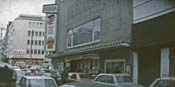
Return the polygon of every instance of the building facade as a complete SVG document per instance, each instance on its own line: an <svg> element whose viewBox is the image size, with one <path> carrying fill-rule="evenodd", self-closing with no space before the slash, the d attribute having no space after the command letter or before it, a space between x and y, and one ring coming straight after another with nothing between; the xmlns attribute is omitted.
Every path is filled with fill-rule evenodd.
<svg viewBox="0 0 175 87"><path fill-rule="evenodd" d="M175 70L174 63L175 65L174 53L175 41L174 36L175 38L175 24L174 26L175 20L175 1L173 0L133 0L134 2L133 9L134 7L134 16L132 37L133 39L133 50L135 53L135 55L133 59L137 61L134 63L138 66L135 70L137 71L137 75L135 75L139 83L144 85L147 86L153 81L157 78L161 77L170 76L174 76Z"/></svg>
<svg viewBox="0 0 175 87"><path fill-rule="evenodd" d="M44 17L40 16L30 15L19 15L19 17L18 17L12 22L8 28L7 39L8 37L7 46L7 58L9 58L10 63L14 64L18 62L26 62L39 63L43 63L45 59L44 52L44 45L45 27L45 21Z"/></svg>
<svg viewBox="0 0 175 87"><path fill-rule="evenodd" d="M57 16L58 20L57 21L57 53L51 55L52 59L58 69L60 64L70 68L70 72L78 72L97 73L101 72L110 73L129 73L132 77L132 60L133 54L131 48L131 42L132 20L132 0L127 1L125 0L68 0L56 0L59 5L59 13ZM66 61L64 65L62 61Z"/></svg>

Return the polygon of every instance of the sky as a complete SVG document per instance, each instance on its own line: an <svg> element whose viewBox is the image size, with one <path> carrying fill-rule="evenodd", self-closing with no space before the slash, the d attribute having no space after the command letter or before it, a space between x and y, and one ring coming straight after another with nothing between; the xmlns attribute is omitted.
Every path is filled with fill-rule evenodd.
<svg viewBox="0 0 175 87"><path fill-rule="evenodd" d="M43 4L52 4L56 1L54 0L0 0L0 27L6 28L7 25L9 21L13 21L14 19L18 17L19 14L23 14L36 15L40 15L44 16L46 14L42 13L42 8ZM4 34L4 31L3 32Z"/></svg>

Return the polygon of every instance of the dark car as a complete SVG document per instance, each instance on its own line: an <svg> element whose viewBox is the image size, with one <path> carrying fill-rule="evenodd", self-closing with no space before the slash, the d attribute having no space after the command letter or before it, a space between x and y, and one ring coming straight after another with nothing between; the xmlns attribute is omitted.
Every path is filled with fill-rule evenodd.
<svg viewBox="0 0 175 87"><path fill-rule="evenodd" d="M1 65L0 70L0 87L15 87L16 80L17 76L16 72L11 68L7 66L3 66L3 68Z"/></svg>
<svg viewBox="0 0 175 87"><path fill-rule="evenodd" d="M108 84L99 83L93 82L71 82L73 83L69 83L59 86L60 87L119 87L119 86Z"/></svg>

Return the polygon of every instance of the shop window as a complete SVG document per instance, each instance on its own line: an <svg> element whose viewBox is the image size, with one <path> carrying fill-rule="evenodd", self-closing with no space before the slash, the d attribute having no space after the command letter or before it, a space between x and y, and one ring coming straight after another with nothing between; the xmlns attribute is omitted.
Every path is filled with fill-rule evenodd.
<svg viewBox="0 0 175 87"><path fill-rule="evenodd" d="M105 63L105 72L108 73L125 73L125 60L106 60Z"/></svg>

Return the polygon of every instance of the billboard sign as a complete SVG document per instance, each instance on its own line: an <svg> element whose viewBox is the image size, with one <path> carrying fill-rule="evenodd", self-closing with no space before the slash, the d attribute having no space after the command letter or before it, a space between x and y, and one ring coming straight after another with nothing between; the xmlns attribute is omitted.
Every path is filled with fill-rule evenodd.
<svg viewBox="0 0 175 87"><path fill-rule="evenodd" d="M47 20L46 18L47 22L47 26L46 30L47 34L46 39L46 50L49 51L55 51L56 49L56 14L47 14Z"/></svg>
<svg viewBox="0 0 175 87"><path fill-rule="evenodd" d="M55 14L58 13L58 5L56 4L45 4L47 5L43 5L43 13L51 14Z"/></svg>

